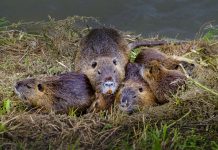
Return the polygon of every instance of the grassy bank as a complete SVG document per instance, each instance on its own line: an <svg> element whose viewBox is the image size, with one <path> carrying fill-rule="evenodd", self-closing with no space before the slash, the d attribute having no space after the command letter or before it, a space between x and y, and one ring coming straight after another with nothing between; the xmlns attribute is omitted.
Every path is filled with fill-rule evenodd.
<svg viewBox="0 0 218 150"><path fill-rule="evenodd" d="M105 149L151 149L155 150L162 149L218 149L218 98L217 94L218 90L218 41L214 37L215 33L211 31L206 34L202 39L198 39L179 45L172 44L155 47L168 54L173 54L186 57L195 61L197 64L192 76L189 80L187 88L177 92L172 99L170 103L164 105L146 109L130 116L122 113L115 108L111 114L100 113L98 114L87 114L83 116L77 117L72 113L68 115L41 114L39 110L35 110L31 109L19 100L13 92L13 86L16 81L25 78L34 76L35 77L57 74L73 70L75 55L79 47L79 41L83 35L87 33L86 21L90 20L96 22L91 18L86 18L74 17L63 20L56 21L52 19L48 22L11 24L7 22L0 24L0 100L1 104L0 113L0 148L5 149ZM138 38L143 39L143 37L138 37L133 34L125 33L127 40L132 41ZM139 48L129 55L133 60L139 50Z"/></svg>

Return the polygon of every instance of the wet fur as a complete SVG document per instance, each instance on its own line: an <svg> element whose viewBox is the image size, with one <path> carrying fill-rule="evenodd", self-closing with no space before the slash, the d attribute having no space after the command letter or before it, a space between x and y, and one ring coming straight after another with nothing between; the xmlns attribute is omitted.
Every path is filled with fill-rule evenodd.
<svg viewBox="0 0 218 150"><path fill-rule="evenodd" d="M163 104L169 101L168 99L171 94L175 94L175 93L178 89L180 86L185 85L186 78L184 74L183 75L180 71L174 70L169 70L167 69L158 62L156 61L151 61L149 67L145 68L142 68L141 74L145 81L147 81L149 85L156 97L159 103Z"/></svg>
<svg viewBox="0 0 218 150"><path fill-rule="evenodd" d="M25 94L29 90L32 94L30 98L26 97L27 101L28 102L33 105L36 106L44 107L45 109L49 111L53 110L56 112L64 112L64 113L68 112L70 108L76 109L79 111L83 111L89 107L94 99L94 92L90 84L88 79L85 75L76 73L65 73L67 74L62 74L58 76L51 77L47 77L46 80L30 79L26 79L19 82L24 85L23 86L21 90L21 93ZM27 88L24 87L28 84L32 84L35 89L31 91ZM42 91L37 90L37 85L39 84L43 85L42 86Z"/></svg>
<svg viewBox="0 0 218 150"><path fill-rule="evenodd" d="M77 54L75 61L75 70L80 72L86 74L90 81L93 88L97 94L104 94L104 96L99 97L105 97L105 95L102 83L104 83L107 77L111 77L116 86L113 90L113 94L115 93L119 85L125 76L125 67L128 61L128 55L130 51L127 43L124 39L119 33L119 32L113 29L109 28L100 28L91 30L87 36L83 38L80 44L81 50ZM108 105L112 105L111 100L105 100ZM95 68L92 67L93 62L98 62ZM114 58L116 61L116 66L113 62ZM99 75L99 71L101 74Z"/></svg>
<svg viewBox="0 0 218 150"><path fill-rule="evenodd" d="M135 62L139 64L143 64L144 66L148 66L151 61L155 60L161 63L166 69L175 70L182 69L178 66L181 64L183 65L187 72L191 75L195 65L193 61L183 57L175 56L169 56L162 52L155 49L148 48L146 49L142 49L142 50L137 56L135 60Z"/></svg>
<svg viewBox="0 0 218 150"><path fill-rule="evenodd" d="M125 79L116 96L116 103L121 104L121 101L122 97L128 97L131 102L131 104L128 108L124 108L123 110L129 112L135 111L136 109L141 108L148 106L152 106L156 104L156 99L147 82L144 81L140 74L140 67L138 64L134 63L129 63L126 68L126 74ZM139 92L139 88L141 88L144 90L141 92ZM134 96L137 96L134 98L130 98Z"/></svg>
<svg viewBox="0 0 218 150"><path fill-rule="evenodd" d="M96 77L98 72L98 70L100 70L107 64L109 64L115 68L111 70L108 70L112 72L116 69L119 74L118 77L121 81L124 77L124 68L128 61L128 54L129 50L126 42L122 37L116 30L108 28L101 28L99 29L95 29L91 30L89 34L85 37L82 40L80 44L81 49L77 54L75 61L75 70L83 73L87 75L94 89L95 89L98 83L95 82L100 82L102 81L97 81ZM95 69L92 68L91 65L93 61L97 62L98 63ZM115 57L117 61L117 66L114 66L112 61Z"/></svg>

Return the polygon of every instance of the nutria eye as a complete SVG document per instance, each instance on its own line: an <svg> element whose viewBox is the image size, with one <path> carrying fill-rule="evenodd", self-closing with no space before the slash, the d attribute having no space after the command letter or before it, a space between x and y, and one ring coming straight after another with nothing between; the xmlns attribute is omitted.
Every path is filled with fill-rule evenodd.
<svg viewBox="0 0 218 150"><path fill-rule="evenodd" d="M93 62L91 65L93 69L94 68L97 66L97 62Z"/></svg>
<svg viewBox="0 0 218 150"><path fill-rule="evenodd" d="M141 86L139 89L139 92L143 92L143 88Z"/></svg>
<svg viewBox="0 0 218 150"><path fill-rule="evenodd" d="M135 96L132 97L135 98L136 98L136 94Z"/></svg>
<svg viewBox="0 0 218 150"><path fill-rule="evenodd" d="M115 65L117 65L117 60L115 58L113 61L114 66Z"/></svg>
<svg viewBox="0 0 218 150"><path fill-rule="evenodd" d="M175 69L178 69L179 67L179 65L177 65L176 64Z"/></svg>
<svg viewBox="0 0 218 150"><path fill-rule="evenodd" d="M32 86L26 85L29 90L31 87Z"/></svg>
<svg viewBox="0 0 218 150"><path fill-rule="evenodd" d="M99 76L101 73L101 71L99 69L98 72Z"/></svg>
<svg viewBox="0 0 218 150"><path fill-rule="evenodd" d="M43 92L43 88L42 84L38 84L38 90L42 92Z"/></svg>
<svg viewBox="0 0 218 150"><path fill-rule="evenodd" d="M116 70L114 70L114 73L116 73Z"/></svg>

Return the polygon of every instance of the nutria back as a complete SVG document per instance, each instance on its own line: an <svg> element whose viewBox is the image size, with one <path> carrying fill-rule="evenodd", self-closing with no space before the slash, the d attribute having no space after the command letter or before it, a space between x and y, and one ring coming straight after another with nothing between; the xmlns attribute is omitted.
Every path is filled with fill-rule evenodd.
<svg viewBox="0 0 218 150"><path fill-rule="evenodd" d="M95 29L92 29L87 36L82 39L80 44L81 50L80 56L85 56L86 58L90 58L92 59L99 56L100 54L100 57L105 56L115 57L118 56L119 58L118 54L122 52L123 53L127 50L128 46L127 42L124 39L119 33L117 30L110 28L99 28Z"/></svg>
<svg viewBox="0 0 218 150"><path fill-rule="evenodd" d="M96 61L97 58L102 57L108 57L112 59L116 59L120 62L127 63L128 55L129 48L127 43L124 39L119 33L119 32L114 29L110 28L99 28L95 29L92 29L88 34L88 35L83 38L80 43L80 49L77 54L76 56L75 63L75 71L84 70L83 67L91 67L92 62Z"/></svg>
<svg viewBox="0 0 218 150"><path fill-rule="evenodd" d="M16 83L15 87L15 91L19 96L22 99L32 105L42 107L49 111L53 110L57 112L65 112L65 113L69 111L69 109L76 109L79 111L83 111L89 107L93 101L94 99L94 91L87 77L83 74L76 73L74 72L70 72L72 73L67 73L56 76L48 77L47 76L45 81L45 79L39 79L35 78L31 79L25 79Z"/></svg>
<svg viewBox="0 0 218 150"><path fill-rule="evenodd" d="M169 56L162 52L158 50L149 48L145 48L147 49L142 49L142 50L137 56L135 60L136 63L141 64L145 66L147 66L149 65L151 61L157 61L163 65L166 69L175 70L181 70L180 65L181 63L190 76L191 75L193 70L195 66L193 60L188 59L188 58L177 56Z"/></svg>
<svg viewBox="0 0 218 150"><path fill-rule="evenodd" d="M145 66L149 65L150 62L154 60L158 61L159 62L168 69L177 69L179 67L180 61L177 60L172 58L169 56L155 49L151 49L152 48L148 49L143 49L137 56L135 60L136 63L140 64L144 64Z"/></svg>

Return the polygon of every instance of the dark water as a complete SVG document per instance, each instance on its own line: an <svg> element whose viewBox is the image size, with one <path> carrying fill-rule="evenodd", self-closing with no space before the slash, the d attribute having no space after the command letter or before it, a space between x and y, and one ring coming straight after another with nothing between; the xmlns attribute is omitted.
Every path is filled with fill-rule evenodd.
<svg viewBox="0 0 218 150"><path fill-rule="evenodd" d="M197 33L205 23L211 22L214 24L218 24L218 0L0 0L0 17L5 17L12 22L21 20L26 21L32 21L47 20L48 15L58 19L62 19L68 16L78 15L98 17L103 24L114 26L122 30L127 30L139 33L143 33L144 36L150 36L158 34L164 36L181 39L188 39L195 38Z"/></svg>

